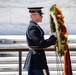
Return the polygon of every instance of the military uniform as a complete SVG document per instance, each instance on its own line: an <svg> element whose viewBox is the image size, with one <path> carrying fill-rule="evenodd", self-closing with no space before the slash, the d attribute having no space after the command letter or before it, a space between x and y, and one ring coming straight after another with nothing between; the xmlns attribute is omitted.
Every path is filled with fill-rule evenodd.
<svg viewBox="0 0 76 75"><path fill-rule="evenodd" d="M26 33L27 42L29 47L29 52L27 60L26 61L28 65L29 62L29 73L31 73L27 75L43 75L45 74L40 73L43 71L38 71L41 70L45 69L47 71L47 75L49 75L47 63L45 53L43 49L44 48L48 47L55 44L56 40L56 39L53 35L49 37L49 38L45 40L44 37L44 32L40 26L32 20L31 20L27 30ZM34 71L35 69L36 74L32 74L31 74L32 72L30 71ZM27 65L25 64L24 69L25 69ZM36 70L38 70L37 73Z"/></svg>

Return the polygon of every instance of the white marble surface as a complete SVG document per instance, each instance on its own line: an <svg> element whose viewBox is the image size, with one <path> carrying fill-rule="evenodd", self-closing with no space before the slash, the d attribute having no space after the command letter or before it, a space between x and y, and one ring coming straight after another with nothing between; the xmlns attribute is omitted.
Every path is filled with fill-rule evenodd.
<svg viewBox="0 0 76 75"><path fill-rule="evenodd" d="M60 0L62 1L58 0L52 0L54 1L50 0L0 0L0 35L12 35L10 34L17 35L24 35L26 31L27 25L28 27L29 20L30 20L28 11L27 7L39 6L43 6L45 8L43 9L44 15L43 22L40 24L43 29L45 30L45 34L48 34L49 32L49 8L50 8L52 4L57 4L62 10L63 14L65 18L65 24L68 30L68 33L71 34L76 34L76 30L75 32L76 26L76 19L75 21L76 17L76 13L75 15L76 11L76 0Z"/></svg>

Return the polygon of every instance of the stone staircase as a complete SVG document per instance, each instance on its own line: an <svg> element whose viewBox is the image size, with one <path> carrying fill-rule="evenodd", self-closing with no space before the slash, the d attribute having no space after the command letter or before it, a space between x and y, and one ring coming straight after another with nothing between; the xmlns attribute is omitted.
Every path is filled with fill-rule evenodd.
<svg viewBox="0 0 76 75"><path fill-rule="evenodd" d="M5 51L0 51L0 75L19 75L19 52L17 51L7 51L9 52ZM63 61L64 61L62 57L62 59L59 59L56 55L55 51L50 51L52 50L48 51L45 51L48 64L49 69L50 71L50 75L63 75L63 64L64 66ZM72 48L76 49L76 37L75 39L76 36L72 36L74 35L70 36L69 35L69 39L68 42L69 40L69 45L71 46L69 46L71 49L70 53L71 57L71 61L73 73L73 75L76 75L76 51L72 51ZM0 37L0 42L3 42L1 43L0 44L0 48L2 48L4 45L5 47L8 42L8 48L10 44L11 46L9 47L12 47L13 43L17 46L18 48L20 45L18 47L17 45L17 43L20 43L21 44L22 47L22 44L19 42L23 41L21 42L26 43L24 42L25 38L25 37L23 36L22 36L18 37L20 36L16 37L18 36L13 37L13 40L11 35L9 38L8 36L7 40L4 40L6 37L7 36L2 36ZM22 75L27 75L27 71L24 71L23 68L24 62L26 58L26 56L28 52L29 51L22 51ZM61 60L61 62L60 63L56 63L59 62L59 61ZM2 39L3 37L3 40L1 40ZM4 43L7 42L6 44ZM23 37L24 37L23 39L22 37ZM17 39L18 38L20 39ZM13 41L10 41L11 40Z"/></svg>
<svg viewBox="0 0 76 75"><path fill-rule="evenodd" d="M0 52L0 55L3 55L0 57L0 75L19 75L18 70L20 69L18 68L19 66L18 64L19 64L19 61L18 61L18 52ZM46 52L46 57L47 57L48 66L49 66L50 73L51 75L57 75L58 72L60 73L60 75L64 75L62 73L63 68L61 68L62 70L59 71L57 71L57 68L59 68L58 66L62 67L63 66L63 58L61 59L62 60L62 64L61 63L57 63L56 60L57 59L55 51L45 51ZM73 75L76 75L76 56L75 55L76 55L76 51L70 51L70 55L71 55L72 69L73 70ZM26 57L28 51L24 51L22 52L22 68L23 68L24 62L25 61ZM22 69L22 75L27 75L27 72ZM59 65L57 66L57 65Z"/></svg>

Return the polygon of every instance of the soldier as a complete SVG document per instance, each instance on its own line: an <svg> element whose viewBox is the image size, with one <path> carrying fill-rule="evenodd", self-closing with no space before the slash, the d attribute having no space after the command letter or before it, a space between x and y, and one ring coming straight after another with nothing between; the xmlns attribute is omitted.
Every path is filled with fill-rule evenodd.
<svg viewBox="0 0 76 75"><path fill-rule="evenodd" d="M29 54L28 52L24 67L25 70L28 70L28 75L50 75L49 70L47 64L45 53L44 49L42 48L50 47L48 46L55 45L56 41L56 37L53 35L52 35L47 39L45 41L44 36L44 32L40 26L39 27L38 22L42 22L43 14L41 9L44 7L30 7L32 8L27 8L29 9L30 17L31 18L30 23L26 32L27 44L28 42L29 50Z"/></svg>

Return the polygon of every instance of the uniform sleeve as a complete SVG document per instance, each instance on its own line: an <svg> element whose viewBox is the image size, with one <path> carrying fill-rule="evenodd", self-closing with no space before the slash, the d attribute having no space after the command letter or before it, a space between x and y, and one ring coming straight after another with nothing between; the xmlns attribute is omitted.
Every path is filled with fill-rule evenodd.
<svg viewBox="0 0 76 75"><path fill-rule="evenodd" d="M40 32L38 28L37 30L37 28L33 26L34 27L31 27L29 31L29 35L33 41L37 46L41 48L45 48L55 44L56 40L55 42L54 36L50 36L49 38L45 40L43 35L43 37L42 37Z"/></svg>

